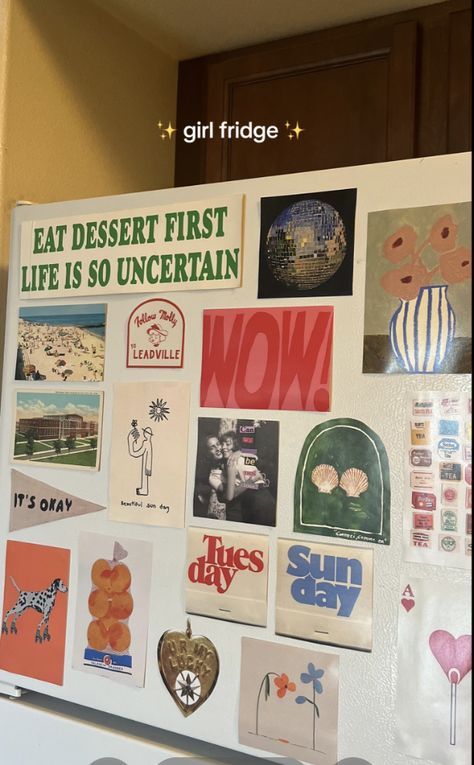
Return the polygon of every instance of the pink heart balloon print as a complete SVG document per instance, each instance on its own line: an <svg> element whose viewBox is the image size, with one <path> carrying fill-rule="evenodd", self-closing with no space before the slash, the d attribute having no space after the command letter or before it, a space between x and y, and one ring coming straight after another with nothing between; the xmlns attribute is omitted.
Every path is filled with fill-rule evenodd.
<svg viewBox="0 0 474 765"><path fill-rule="evenodd" d="M445 673L448 679L451 683L458 684L472 669L472 635L463 635L456 639L451 633L443 630L436 630L430 636L429 641L430 649Z"/></svg>

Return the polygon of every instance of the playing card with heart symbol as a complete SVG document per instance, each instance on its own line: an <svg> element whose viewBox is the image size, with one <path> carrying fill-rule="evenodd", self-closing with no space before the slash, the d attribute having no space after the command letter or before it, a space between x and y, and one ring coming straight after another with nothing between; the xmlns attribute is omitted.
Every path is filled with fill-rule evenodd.
<svg viewBox="0 0 474 765"><path fill-rule="evenodd" d="M398 639L398 670L396 728L396 749L411 756L434 761L443 765L466 765L470 762L471 730L470 718L472 651L472 642L470 618L470 586L465 584L410 578L409 583L403 578L400 588Z"/></svg>
<svg viewBox="0 0 474 765"><path fill-rule="evenodd" d="M415 606L415 595L413 590L409 582L404 588L401 597L400 603L407 613L411 611Z"/></svg>

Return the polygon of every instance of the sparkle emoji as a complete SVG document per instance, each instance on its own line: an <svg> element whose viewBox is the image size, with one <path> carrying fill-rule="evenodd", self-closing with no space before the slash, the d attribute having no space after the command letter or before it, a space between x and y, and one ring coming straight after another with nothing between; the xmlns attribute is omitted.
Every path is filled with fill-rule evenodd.
<svg viewBox="0 0 474 765"><path fill-rule="evenodd" d="M291 140L295 139L299 140L300 135L305 129L300 127L298 119L296 122L295 127L290 127L291 123L287 120L285 123L285 128L287 129L288 137Z"/></svg>
<svg viewBox="0 0 474 765"><path fill-rule="evenodd" d="M167 137L170 141L172 137L174 132L177 132L177 129L173 127L170 121L169 120L168 125L165 129L161 120L157 123L158 128L162 131L161 136L162 140L165 140Z"/></svg>

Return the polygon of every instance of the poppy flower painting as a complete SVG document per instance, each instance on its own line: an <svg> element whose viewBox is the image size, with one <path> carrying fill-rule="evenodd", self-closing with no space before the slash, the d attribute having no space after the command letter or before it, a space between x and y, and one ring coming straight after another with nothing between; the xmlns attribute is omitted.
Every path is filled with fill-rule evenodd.
<svg viewBox="0 0 474 765"><path fill-rule="evenodd" d="M239 742L255 748L262 749L316 765L324 765L337 762L338 676L338 656L255 639L242 638L242 653L239 725Z"/></svg>
<svg viewBox="0 0 474 765"><path fill-rule="evenodd" d="M471 281L472 263L471 240L471 204L461 203L372 212L368 217L365 320L363 371L367 373L470 373L471 321Z"/></svg>
<svg viewBox="0 0 474 765"><path fill-rule="evenodd" d="M402 262L408 256L413 252L415 247L417 236L415 229L411 226L406 225L398 229L395 233L388 237L384 244L383 251L384 257L394 263Z"/></svg>

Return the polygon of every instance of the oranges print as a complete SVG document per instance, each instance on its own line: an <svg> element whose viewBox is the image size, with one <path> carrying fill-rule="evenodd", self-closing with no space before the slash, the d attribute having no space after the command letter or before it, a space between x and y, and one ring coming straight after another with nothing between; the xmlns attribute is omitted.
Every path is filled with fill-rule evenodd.
<svg viewBox="0 0 474 765"><path fill-rule="evenodd" d="M131 583L131 576L129 568L123 563L114 564L102 558L95 561L91 568L91 577L94 588L89 595L88 604L89 611L94 620L90 622L87 633L89 647L99 651L103 651L109 648L116 652L121 653L127 651L131 642L131 636L129 628L125 622L133 612L133 598L129 591Z"/></svg>

